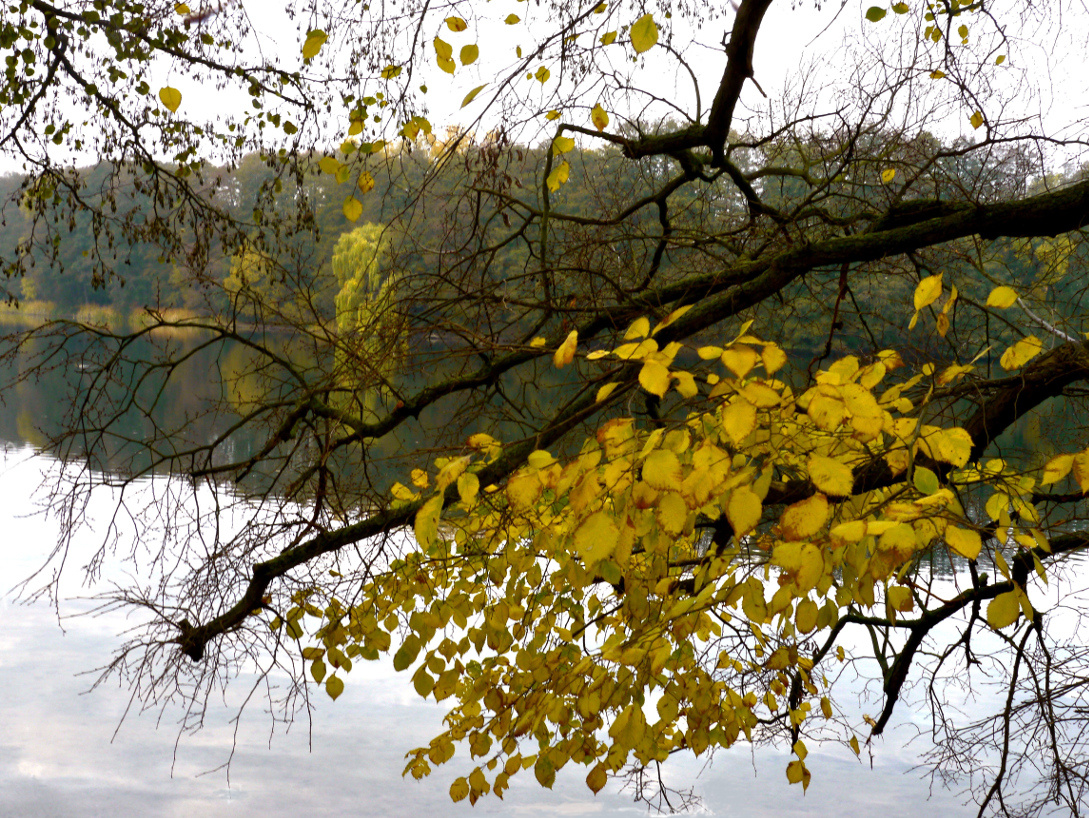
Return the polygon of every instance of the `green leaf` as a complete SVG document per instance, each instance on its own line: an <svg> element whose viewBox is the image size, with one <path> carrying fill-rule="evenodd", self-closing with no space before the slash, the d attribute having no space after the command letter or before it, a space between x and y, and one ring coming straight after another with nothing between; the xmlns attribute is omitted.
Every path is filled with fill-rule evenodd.
<svg viewBox="0 0 1089 818"><path fill-rule="evenodd" d="M929 496L934 494L939 490L940 486L937 475L931 470L921 466L917 466L914 471L913 479L913 483L916 489L925 496Z"/></svg>
<svg viewBox="0 0 1089 818"><path fill-rule="evenodd" d="M648 50L658 42L659 32L652 15L648 13L639 18L632 26L630 32L631 40L634 50L638 53L642 53Z"/></svg>
<svg viewBox="0 0 1089 818"><path fill-rule="evenodd" d="M906 3L902 2L896 2L891 8L895 13L900 15L908 13L909 7Z"/></svg>
<svg viewBox="0 0 1089 818"><path fill-rule="evenodd" d="M460 60L463 65L469 65L476 61L479 55L479 47L475 44L471 44L463 47L460 52Z"/></svg>
<svg viewBox="0 0 1089 818"><path fill-rule="evenodd" d="M173 113L177 110L180 105L182 97L180 91L172 87L168 86L162 88L159 92L159 98L163 105Z"/></svg>
<svg viewBox="0 0 1089 818"><path fill-rule="evenodd" d="M309 31L302 48L302 55L305 60L310 60L318 54L327 40L327 35L324 31L318 30Z"/></svg>
<svg viewBox="0 0 1089 818"><path fill-rule="evenodd" d="M887 12L885 9L876 6L872 6L866 10L865 18L871 22L875 23L881 20L886 16Z"/></svg>

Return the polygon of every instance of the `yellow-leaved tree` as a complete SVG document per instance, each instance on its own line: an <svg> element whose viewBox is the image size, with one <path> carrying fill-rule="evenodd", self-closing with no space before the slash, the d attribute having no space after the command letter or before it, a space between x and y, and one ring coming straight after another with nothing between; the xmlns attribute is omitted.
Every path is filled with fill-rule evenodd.
<svg viewBox="0 0 1089 818"><path fill-rule="evenodd" d="M1049 627L1049 610L1064 605L1075 622L1084 602L1048 595L1054 578L1077 574L1067 558L1085 551L1089 478L1085 266L1089 186L1081 169L1086 133L1076 104L1040 119L1036 84L1079 54L1061 11L902 2L854 12L744 0L737 4L400 2L359 4L304 0L297 48L267 59L259 22L231 2L202 10L159 0L105 0L77 9L39 1L15 4L0 25L8 67L0 111L0 147L25 173L10 190L23 226L4 258L9 277L78 268L111 293L117 252L170 263L184 295L148 286L148 318L131 332L105 331L63 317L6 337L14 383L79 364L72 417L51 432L50 454L92 467L60 473L50 501L70 509L102 482L167 481L140 515L135 563L161 566L165 579L111 591L110 602L151 613L112 666L144 696L201 696L240 663L307 668L296 679L338 698L358 660L387 661L449 710L444 731L409 754L405 772L419 779L461 752L473 770L446 784L454 801L502 793L519 773L550 787L560 769L577 765L595 794L619 776L652 803L664 793L642 773L672 756L767 742L790 751L784 775L803 790L820 770L807 753L825 741L860 751L901 713L926 708L936 726L923 759L988 812L1013 815L1087 808L1089 652L1071 627ZM228 388L211 387L192 412L167 414L163 397L208 350L232 365ZM1034 67L1024 42L1054 22L1053 72ZM964 686L994 709L965 722L942 704ZM865 714L844 669L881 694ZM178 520L176 497L189 495L194 511ZM175 296L187 306L185 321L168 318Z"/></svg>

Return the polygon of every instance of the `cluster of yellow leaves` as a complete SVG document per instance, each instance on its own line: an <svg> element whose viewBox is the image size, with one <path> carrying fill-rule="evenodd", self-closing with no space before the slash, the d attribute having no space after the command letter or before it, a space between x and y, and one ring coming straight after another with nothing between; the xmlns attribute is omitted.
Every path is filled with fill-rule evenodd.
<svg viewBox="0 0 1089 818"><path fill-rule="evenodd" d="M453 701L445 733L410 754L406 772L421 778L465 744L479 765L450 787L454 800L504 792L511 776L530 768L545 787L569 761L588 766L587 783L595 792L633 757L645 764L685 747L697 754L749 737L759 718L780 718L794 726L834 715L827 681L815 670L809 640L834 627L845 610L879 610L890 622L911 613L920 601L903 578L919 554L939 544L970 560L979 556L983 540L958 499L964 486L993 486L986 512L1025 548L1047 548L1031 501L1034 478L1014 474L1000 461L970 467L972 441L964 430L920 423L906 394L928 377L936 382L957 377L969 367L938 373L932 368L881 390L887 375L902 363L891 351L866 364L851 355L833 363L800 395L776 375L788 360L781 349L742 330L733 340L692 350L710 366L697 374L675 366L680 344L658 345L655 334L684 315L681 309L652 328L647 318L635 321L618 347L586 358L639 365L638 382L648 393L685 402L691 410L682 424L648 429L631 417L610 418L571 458L538 449L501 485L480 485L479 470L502 454L502 444L487 434L472 435L465 455L438 460L432 473L414 469L410 485L395 484L394 501L416 508L413 546L363 588L362 599L349 607L333 601L323 611L301 602L287 626L298 639L302 613L323 616L320 653L309 654L315 680L326 679L327 662L346 668L354 655L373 659L399 642L392 659L397 670L410 670L418 694ZM998 629L1032 613L1026 594L1019 588L991 601L987 620ZM1089 453L1056 457L1044 470L1044 482L1057 482L1073 469L1082 488L1089 486ZM797 742L788 780L808 785L805 744ZM557 366L569 365L577 354L578 336L572 331L552 355ZM895 477L873 489L856 483L877 462ZM711 540L707 525L728 523L728 535ZM768 502L772 492L798 499L785 505ZM1009 579L1009 567L996 550L995 565Z"/></svg>

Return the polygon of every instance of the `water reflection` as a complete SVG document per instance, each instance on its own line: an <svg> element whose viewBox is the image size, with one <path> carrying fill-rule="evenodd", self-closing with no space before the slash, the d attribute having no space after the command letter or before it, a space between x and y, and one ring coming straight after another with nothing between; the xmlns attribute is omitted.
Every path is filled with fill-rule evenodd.
<svg viewBox="0 0 1089 818"><path fill-rule="evenodd" d="M474 808L449 802L446 791L452 778L465 770L453 763L422 782L401 779L405 751L426 743L440 728L442 708L419 700L406 677L382 663L356 665L338 702L316 697L309 712L287 731L258 708L245 711L235 735L232 719L252 679L240 678L228 691L226 701L209 710L204 731L175 743L180 710L129 714L113 735L129 705L128 692L111 683L85 695L93 677L78 674L102 665L131 621L118 614L96 617L76 616L90 608L88 602L69 599L60 605L61 625L48 605L17 606L8 593L0 602L0 762L0 814L5 815L262 815L355 815L396 816L481 814L503 816L644 814L644 810L611 786L595 798L581 781L586 771L571 765L560 773L553 791L541 790L531 776L515 778L505 800L485 799ZM709 767L697 759L676 759L665 770L672 784L693 783L705 802L704 814L739 816L820 816L848 811L858 815L913 816L920 813L951 818L973 814L956 795L938 791L930 797L927 783L909 771L916 759L915 748L901 745L914 734L910 727L890 732L873 751L872 770L843 747L810 752L813 782L806 794L784 780L785 754L739 748L719 755ZM0 586L5 592L37 567L43 555L55 532L39 518L27 515L33 493L50 461L25 448L7 451L0 474L0 521L9 547L0 568ZM73 571L61 587L67 598L92 594Z"/></svg>

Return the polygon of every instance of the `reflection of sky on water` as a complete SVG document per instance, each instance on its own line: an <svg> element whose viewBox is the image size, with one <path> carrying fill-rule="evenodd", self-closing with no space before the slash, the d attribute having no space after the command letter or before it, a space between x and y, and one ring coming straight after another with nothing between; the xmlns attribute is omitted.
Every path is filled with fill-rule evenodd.
<svg viewBox="0 0 1089 818"><path fill-rule="evenodd" d="M459 771L454 762L421 782L401 779L405 751L424 744L440 729L442 710L420 701L406 676L381 663L355 667L338 702L316 695L311 724L303 717L285 735L258 706L244 712L229 777L219 768L229 757L233 729L230 706L211 711L206 730L175 743L178 712L131 714L113 736L128 703L127 692L111 684L87 694L92 677L76 675L102 665L127 622L120 616L66 619L63 633L48 605L16 606L6 592L35 567L52 543L51 526L25 516L41 467L26 451L9 453L0 474L0 529L3 533L4 558L0 565L0 790L0 815L26 816L229 815L353 815L382 816L447 815L532 816L645 814L613 787L595 798L582 782L587 769L571 764L559 773L553 792L540 789L529 771L514 779L504 802L488 796L474 808L449 802L446 788ZM785 781L786 755L740 747L719 754L709 768L697 759L673 759L665 770L673 784L694 783L708 814L739 817L774 816L965 816L974 814L958 796L939 791L928 801L929 785L910 769L924 745L900 746L915 732L910 728L892 731L873 750L873 770L864 749L862 764L845 748L810 749L812 783L806 795ZM82 603L68 602L60 610L65 615L79 612ZM231 700L243 694L241 683L227 694ZM78 582L71 582L69 594L79 594ZM902 711L900 722L913 720Z"/></svg>

